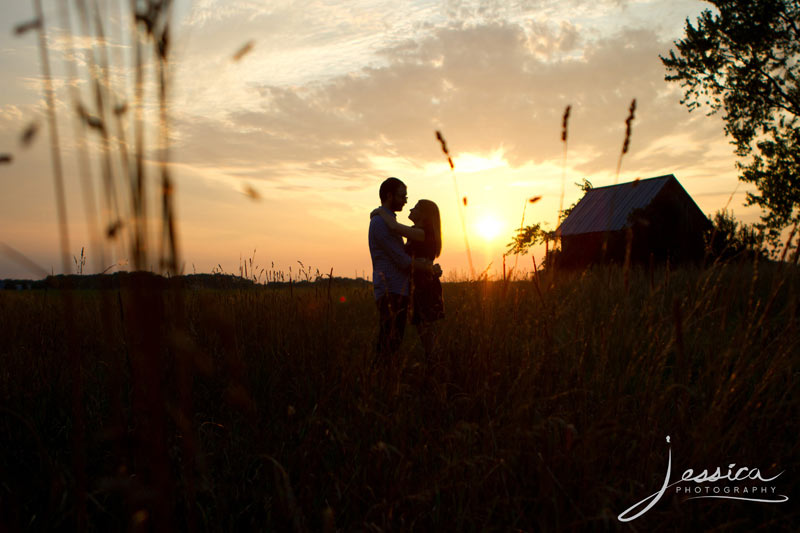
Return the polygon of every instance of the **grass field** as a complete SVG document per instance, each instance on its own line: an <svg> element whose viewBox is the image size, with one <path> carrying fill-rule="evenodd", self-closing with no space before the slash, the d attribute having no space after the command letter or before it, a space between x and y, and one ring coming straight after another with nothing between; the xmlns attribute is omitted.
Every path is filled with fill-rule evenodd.
<svg viewBox="0 0 800 533"><path fill-rule="evenodd" d="M631 271L627 284L620 268L598 268L579 274L540 275L535 281L445 283L446 319L441 323L440 350L428 361L411 326L397 360L371 365L378 318L370 288L321 283L301 288L263 286L248 290L181 290L143 285L104 291L0 291L0 525L2 529L181 530L620 530L794 530L799 520L793 501L798 489L798 377L800 342L797 312L800 275L795 267L743 262L698 269ZM625 525L616 516L662 487L671 449L672 482L684 471L746 466L776 480L765 483L791 499L781 504L709 499L688 500L670 491L643 516ZM746 485L725 480L691 486Z"/></svg>

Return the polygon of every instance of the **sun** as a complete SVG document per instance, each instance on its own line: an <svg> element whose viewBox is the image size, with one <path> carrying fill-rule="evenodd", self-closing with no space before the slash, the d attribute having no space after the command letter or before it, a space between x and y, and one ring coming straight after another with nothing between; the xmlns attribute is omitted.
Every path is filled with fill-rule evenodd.
<svg viewBox="0 0 800 533"><path fill-rule="evenodd" d="M502 228L502 223L494 216L487 214L478 219L475 226L477 232L485 241L493 241L500 235Z"/></svg>

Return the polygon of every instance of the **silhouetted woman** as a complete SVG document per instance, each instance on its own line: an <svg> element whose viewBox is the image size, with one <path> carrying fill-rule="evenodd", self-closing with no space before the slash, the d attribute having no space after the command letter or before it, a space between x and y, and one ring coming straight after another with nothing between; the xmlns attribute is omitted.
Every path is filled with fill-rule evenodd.
<svg viewBox="0 0 800 533"><path fill-rule="evenodd" d="M432 201L422 199L410 210L409 218L415 225L409 226L399 223L384 210L375 209L371 214L381 216L392 231L407 238L405 249L407 254L413 258L423 258L433 261L440 255L442 245L440 216L438 206ZM437 321L444 317L444 308L441 284L438 275L418 270L412 270L410 291L411 299L411 321L416 327L427 357L433 353L437 341L438 333Z"/></svg>

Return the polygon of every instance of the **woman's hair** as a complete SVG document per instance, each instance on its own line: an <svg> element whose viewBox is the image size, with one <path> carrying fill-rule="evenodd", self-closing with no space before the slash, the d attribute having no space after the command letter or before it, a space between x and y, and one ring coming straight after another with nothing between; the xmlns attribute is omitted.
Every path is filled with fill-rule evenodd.
<svg viewBox="0 0 800 533"><path fill-rule="evenodd" d="M422 199L418 201L418 207L422 210L423 218L422 228L425 232L426 241L432 239L434 243L434 249L435 253L434 257L439 257L442 248L441 227L440 215L438 207L433 201Z"/></svg>

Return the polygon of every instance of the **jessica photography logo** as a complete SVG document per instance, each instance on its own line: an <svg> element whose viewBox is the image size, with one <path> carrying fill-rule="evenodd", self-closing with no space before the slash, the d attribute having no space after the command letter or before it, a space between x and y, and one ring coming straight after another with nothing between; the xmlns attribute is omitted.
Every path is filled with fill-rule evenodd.
<svg viewBox="0 0 800 533"><path fill-rule="evenodd" d="M788 496L776 493L777 488L772 482L782 475L783 471L771 477L765 477L758 468L752 468L748 466L738 466L734 463L728 464L727 468L718 467L712 473L705 469L696 474L693 469L686 469L678 480L671 482L671 446L669 446L666 474L661 489L634 504L619 515L618 520L622 522L629 522L643 515L659 502L663 496L672 490L674 494L687 496L686 500L699 499L724 499L763 503L783 503L789 500ZM670 437L666 436L666 442L670 445Z"/></svg>

